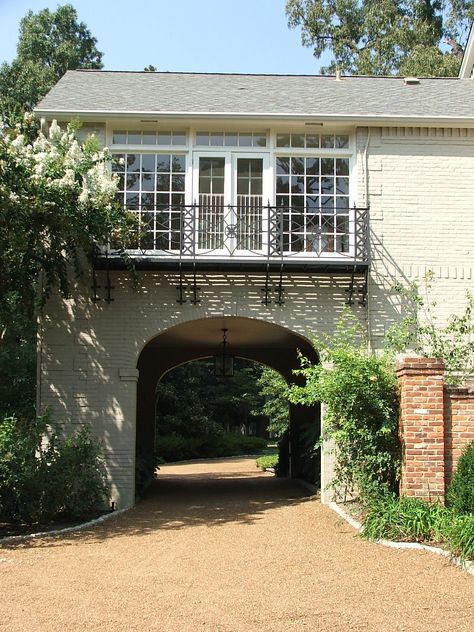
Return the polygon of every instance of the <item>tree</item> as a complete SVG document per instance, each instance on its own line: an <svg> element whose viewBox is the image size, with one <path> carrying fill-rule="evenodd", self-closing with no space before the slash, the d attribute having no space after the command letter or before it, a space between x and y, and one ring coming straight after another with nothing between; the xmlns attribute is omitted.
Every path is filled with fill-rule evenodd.
<svg viewBox="0 0 474 632"><path fill-rule="evenodd" d="M274 433L276 439L281 439L289 426L288 386L285 380L279 373L272 369L265 367L262 372L260 377L257 382L259 388L259 392L263 399L263 403L251 412L255 415L262 415L268 418L268 423L267 430Z"/></svg>
<svg viewBox="0 0 474 632"><path fill-rule="evenodd" d="M0 68L0 111L4 118L16 117L33 108L36 104L61 77L67 70L82 68L102 69L102 53L96 49L97 40L91 34L84 23L78 21L77 13L72 5L66 4L57 8L54 12L44 9L35 14L30 10L20 22L20 31L16 57L11 64L4 62Z"/></svg>
<svg viewBox="0 0 474 632"><path fill-rule="evenodd" d="M382 75L411 74L430 76L454 76L458 73L463 44L466 40L470 24L474 15L474 3L469 0L361 0L287 0L286 12L289 28L301 28L302 45L313 49L315 57L319 58L327 50L334 56L330 64L322 68L322 72L333 72L338 68L349 73ZM444 51L440 48L444 44L450 47L452 51Z"/></svg>
<svg viewBox="0 0 474 632"><path fill-rule="evenodd" d="M97 139L91 136L82 144L76 140L72 124L64 132L54 121L47 137L37 132L32 115L26 115L23 123L13 128L0 127L0 385L0 412L11 414L18 411L18 401L22 406L28 399L30 408L34 391L22 391L23 386L33 386L35 316L38 308L56 285L64 296L68 296L71 279L82 272L84 253L90 252L94 244L125 240L132 222L127 213L115 200L117 188L116 177L110 175L108 170L109 154L101 149Z"/></svg>

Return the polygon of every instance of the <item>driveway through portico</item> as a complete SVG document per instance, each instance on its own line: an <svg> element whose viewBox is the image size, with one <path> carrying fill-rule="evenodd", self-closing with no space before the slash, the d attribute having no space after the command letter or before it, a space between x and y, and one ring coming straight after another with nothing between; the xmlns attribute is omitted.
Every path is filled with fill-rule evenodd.
<svg viewBox="0 0 474 632"><path fill-rule="evenodd" d="M163 466L148 496L133 509L95 527L59 536L5 544L0 549L0 574L2 590L0 605L0 630L11 632L101 631L224 632L275 632L292 630L437 631L471 631L474 618L474 578L438 556L425 552L389 549L360 539L352 528L294 483L257 471L254 458L239 458Z"/></svg>

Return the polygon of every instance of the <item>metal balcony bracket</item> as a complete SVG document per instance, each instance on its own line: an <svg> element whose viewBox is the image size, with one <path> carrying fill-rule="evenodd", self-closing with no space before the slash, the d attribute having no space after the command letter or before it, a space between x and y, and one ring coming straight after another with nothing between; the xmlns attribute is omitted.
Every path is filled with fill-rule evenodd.
<svg viewBox="0 0 474 632"><path fill-rule="evenodd" d="M267 263L266 269L266 273L264 287L260 289L263 294L263 296L261 302L262 304L267 306L267 305L271 304L271 299L270 294L271 290L270 285L270 279L269 266Z"/></svg>
<svg viewBox="0 0 474 632"><path fill-rule="evenodd" d="M92 284L91 288L93 293L91 300L94 304L101 300L98 294L98 290L102 288L97 282L96 266L98 254L96 246L94 247L92 253L92 262L91 266L92 272Z"/></svg>
<svg viewBox="0 0 474 632"><path fill-rule="evenodd" d="M358 300L358 304L365 307L367 302L368 288L368 271L367 268L364 272L364 277L362 282L358 288L358 294L359 298Z"/></svg>
<svg viewBox="0 0 474 632"><path fill-rule="evenodd" d="M180 261L179 268L179 284L175 287L178 291L178 297L176 301L177 303L181 305L187 302L186 298L184 298L184 293L187 287L187 286L184 282L183 284L184 279L183 274L181 262Z"/></svg>
<svg viewBox="0 0 474 632"><path fill-rule="evenodd" d="M275 305L281 306L285 304L285 299L284 301L283 295L285 291L283 287L283 264L281 264L280 268L280 272L278 285L276 289L277 293L277 297L275 301Z"/></svg>
<svg viewBox="0 0 474 632"><path fill-rule="evenodd" d="M111 286L110 271L108 254L106 251L106 284L105 288L107 292L107 297L106 295L105 301L109 304L115 300L111 295L111 291L116 287L112 285Z"/></svg>
<svg viewBox="0 0 474 632"><path fill-rule="evenodd" d="M199 304L201 301L199 295L200 290L201 292L201 288L197 286L196 273L196 265L194 262L193 267L193 276L192 291L192 295L191 304L195 305Z"/></svg>
<svg viewBox="0 0 474 632"><path fill-rule="evenodd" d="M354 305L354 297L357 296L358 298L357 302L361 306L365 306L367 298L368 278L368 270L365 270L362 280L356 278L356 273L355 268L352 271L351 276L348 288L344 291L347 293L346 304L350 306Z"/></svg>

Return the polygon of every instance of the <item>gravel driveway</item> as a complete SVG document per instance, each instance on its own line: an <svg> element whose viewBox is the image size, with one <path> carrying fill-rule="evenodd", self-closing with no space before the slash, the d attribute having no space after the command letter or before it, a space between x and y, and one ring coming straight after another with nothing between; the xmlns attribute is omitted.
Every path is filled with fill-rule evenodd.
<svg viewBox="0 0 474 632"><path fill-rule="evenodd" d="M0 550L0 630L11 632L99 631L222 632L273 632L297 630L472 632L474 617L474 578L438 556L425 552L392 550L357 538L353 529L315 499L309 499L298 485L256 471L254 459L244 458L164 466L148 497L131 510L94 528L66 535L1 546Z"/></svg>

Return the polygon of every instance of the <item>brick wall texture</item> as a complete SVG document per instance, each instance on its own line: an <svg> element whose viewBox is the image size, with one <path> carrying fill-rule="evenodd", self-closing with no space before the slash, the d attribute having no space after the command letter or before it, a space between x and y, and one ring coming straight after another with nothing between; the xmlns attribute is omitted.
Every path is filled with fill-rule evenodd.
<svg viewBox="0 0 474 632"><path fill-rule="evenodd" d="M445 493L460 455L467 444L474 440L474 391L466 387L447 387L443 380L444 368L442 360L430 358L407 358L400 361L397 367L401 398L400 429L403 459L402 465L401 494L418 497L427 500L444 500Z"/></svg>

